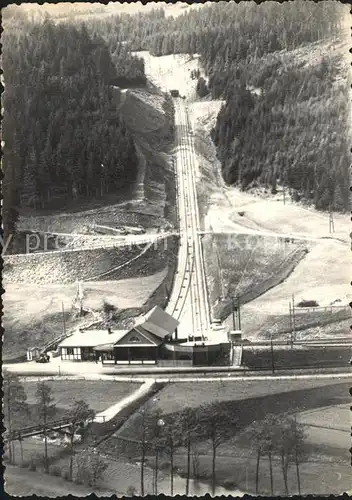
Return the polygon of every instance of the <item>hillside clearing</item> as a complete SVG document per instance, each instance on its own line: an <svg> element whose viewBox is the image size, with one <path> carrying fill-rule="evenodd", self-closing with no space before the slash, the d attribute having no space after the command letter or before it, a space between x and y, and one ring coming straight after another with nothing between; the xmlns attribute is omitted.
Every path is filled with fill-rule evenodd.
<svg viewBox="0 0 352 500"><path fill-rule="evenodd" d="M156 57L146 51L142 51L133 53L143 58L145 62L145 71L148 78L156 85L167 90L178 89L181 95L190 98L195 98L195 90L196 80L191 80L190 75L191 71L199 69L204 76L199 64L199 57L196 53L192 56L185 54L173 54Z"/></svg>
<svg viewBox="0 0 352 500"><path fill-rule="evenodd" d="M283 203L283 195L282 191L275 196L271 195L265 199L265 194L262 190L262 197L255 196L254 194L242 192L236 188L227 188L226 193L233 207L231 218L235 223L251 226L258 229L280 233L294 234L298 236L318 238L324 237L337 238L348 240L348 230L349 222L347 217L342 214L334 214L334 219L335 233L329 233L329 214L317 211L312 208L297 204L286 199L286 204ZM241 217L238 212L245 212Z"/></svg>
<svg viewBox="0 0 352 500"><path fill-rule="evenodd" d="M74 319L73 308L77 292L77 284L39 284L41 285L8 283L6 287L6 292L3 296L4 308L3 325L5 330L3 352L4 359L9 359L13 357L25 354L27 348L35 346L42 346L60 336L63 332L62 304L64 308L66 323L66 330L69 331L90 322L94 322L94 316L89 316L85 319L80 318ZM83 306L89 310L96 311L98 315L95 321L99 320L104 301L118 309L141 308L148 299L162 283L166 276L167 271L165 269L152 275L113 281L105 281L89 282L82 284L83 296Z"/></svg>
<svg viewBox="0 0 352 500"><path fill-rule="evenodd" d="M283 238L267 237L243 234L222 234L214 233L210 235L205 235L202 241L207 273L208 285L215 317L225 318L230 314L232 307L228 299L228 295L234 296L238 295L243 304L262 294L282 281L287 278L301 259L305 257L307 248L298 242L287 241Z"/></svg>
<svg viewBox="0 0 352 500"><path fill-rule="evenodd" d="M242 308L243 325L245 333L255 334L251 319L255 315L257 329L262 324L267 321L270 315L276 315L280 314L287 315L289 302L292 302L292 295L294 294L296 306L301 300L316 300L320 307L337 306L347 306L350 295L350 288L346 279L346 269L350 268L349 250L347 245L333 240L326 240L314 246L306 256L296 267L289 277L282 283L271 289ZM296 308L296 313L300 315L300 308ZM304 313L304 307L301 312Z"/></svg>

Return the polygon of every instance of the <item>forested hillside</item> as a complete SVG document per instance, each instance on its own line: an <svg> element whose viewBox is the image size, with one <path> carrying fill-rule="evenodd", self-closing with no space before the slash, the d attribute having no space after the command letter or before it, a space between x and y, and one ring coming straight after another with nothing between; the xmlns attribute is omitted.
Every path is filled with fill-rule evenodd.
<svg viewBox="0 0 352 500"><path fill-rule="evenodd" d="M139 67L139 76L143 76L143 65L139 59L131 56L121 44L116 46L112 56L106 43L101 37L89 34L85 26L76 27L69 24L55 24L47 19L41 23L28 23L25 19L20 22L9 23L3 38L3 67L5 84L3 134L4 146L3 168L5 176L3 183L4 208L3 212L5 235L14 230L16 219L20 208L42 209L62 206L68 202L85 198L103 196L130 185L136 176L138 161L134 142L114 104L112 86L124 78L127 83L134 82L135 66Z"/></svg>
<svg viewBox="0 0 352 500"><path fill-rule="evenodd" d="M317 59L308 64L300 59L299 50L330 42L339 44L345 7L337 2L266 2L260 5L250 2L233 3L221 2L175 17L167 17L161 8L149 13L132 16L123 15L101 22L118 26L120 40L128 43L132 50L150 50L153 55L164 55L174 53L198 53L209 81L201 79L196 82L198 95L203 98L210 91L212 98L227 100L219 114L213 137L222 165L223 177L228 184L239 184L243 188L259 183L270 186L274 193L278 182L292 188L292 196L296 199L303 198L313 202L318 209L348 209L348 187L349 149L347 133L350 127L347 66L341 72L342 54L334 52L330 57L329 50L324 54L323 48Z"/></svg>

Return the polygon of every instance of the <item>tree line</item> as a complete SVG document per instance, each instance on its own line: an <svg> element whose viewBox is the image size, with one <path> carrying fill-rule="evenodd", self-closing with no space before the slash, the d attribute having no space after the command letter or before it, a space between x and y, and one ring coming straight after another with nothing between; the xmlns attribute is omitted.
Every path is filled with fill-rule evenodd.
<svg viewBox="0 0 352 500"><path fill-rule="evenodd" d="M2 161L4 174L3 189L4 204L3 211L5 236L14 231L19 209L43 209L59 207L64 203L74 203L81 198L100 197L126 187L136 179L138 160L133 138L116 107L113 86L120 83L121 78L129 84L145 73L142 61L132 56L124 45L118 43L113 52L101 36L89 33L86 26L60 23L56 24L46 18L42 23L21 22L10 24L3 38L3 64L5 91L3 98L4 114L3 129L4 153Z"/></svg>
<svg viewBox="0 0 352 500"><path fill-rule="evenodd" d="M239 426L239 416L223 402L216 401L196 407L187 407L177 414L163 414L160 409L154 408L148 403L140 409L138 422L139 432L138 448L140 455L140 495L145 495L145 469L147 458L154 457L153 463L154 471L154 494L158 495L158 478L159 468L170 472L170 487L171 497L174 493L175 454L182 450L186 456L186 467L185 474L186 480L185 495L189 495L191 478L197 479L200 473L197 446L200 442L208 442L211 456L211 489L214 496L217 482L217 461L219 448L224 445L229 445L235 437L244 438L257 457L255 490L258 495L259 484L260 460L266 457L269 461L269 469L271 489L271 494L274 495L273 472L273 460L280 461L285 492L289 495L288 486L288 471L290 467L295 466L298 493L301 493L300 466L308 457L306 442L307 437L303 426L297 422L295 418L288 415L274 415L268 414L263 420L254 422L244 429ZM236 487L236 477L233 478L228 486ZM165 464L161 459L167 460L167 469ZM136 494L136 487L132 490Z"/></svg>
<svg viewBox="0 0 352 500"><path fill-rule="evenodd" d="M114 22L119 26L119 37L133 50L148 50L155 56L177 53L198 54L208 81L198 74L196 88L199 98L211 94L211 98L225 100L212 134L222 166L223 177L228 184L237 185L243 189L260 184L270 187L275 194L279 185L288 187L293 198L309 200L319 209L347 210L349 194L348 188L349 150L346 131L349 127L348 91L347 78L339 84L335 82L343 56L324 56L319 63L304 64L299 60L288 63L286 54L312 43L338 40L341 33L344 7L335 2L307 2L299 1L281 4L269 1L260 5L248 3L221 2L186 12L177 17L167 16L162 8L132 16L125 14L100 23L101 30L110 30Z"/></svg>
<svg viewBox="0 0 352 500"><path fill-rule="evenodd" d="M24 460L22 429L28 426L28 422L33 416L33 405L27 404L27 396L23 385L17 375L4 370L3 375L3 393L4 413L6 430L5 459L11 464L15 464L33 471L37 470L37 466L43 466L44 472L56 476L60 476L69 481L73 481L78 484L84 484L96 488L100 487L107 464L100 456L83 449L79 449L79 444L87 439L89 431L89 423L93 421L95 413L84 400L76 400L72 402L68 411L67 419L69 424L66 428L63 452L61 455L69 456L68 467L60 467L51 463L59 457L51 457L48 450L48 440L52 423L55 419L58 410L51 386L44 381L38 382L35 394L35 412L34 416L37 424L41 426L44 446L44 455L39 457L32 457L28 460ZM20 461L18 462L16 456L16 442L20 448Z"/></svg>
<svg viewBox="0 0 352 500"><path fill-rule="evenodd" d="M235 448L234 438L244 439L256 456L256 470L255 493L259 493L259 477L261 460L268 458L271 494L274 495L273 460L280 461L285 492L288 496L288 470L294 466L298 492L301 493L300 469L302 464L308 457L305 428L289 415L267 415L262 421L255 421L244 428L239 423L241 416L224 402L215 401L195 407L186 407L176 414L163 414L161 410L148 402L140 408L135 415L138 426L137 447L140 457L140 496L147 493L145 486L145 469L148 461L153 460L153 494L158 495L159 470L169 470L171 497L174 493L175 465L176 453L182 451L186 458L186 479L185 494L189 495L191 478L197 479L200 474L200 465L197 447L200 443L208 442L211 458L211 488L214 496L217 482L217 460L220 447L226 445ZM41 426L44 446L44 453L41 459L24 460L20 430L28 426L29 417L33 418L33 405L29 405L24 387L17 375L4 370L3 377L3 397L6 432L5 459L12 464L16 464L34 471L38 465L42 465L46 473L62 477L67 480L97 488L102 484L103 475L108 463L98 455L89 451L90 423L94 420L95 413L84 400L72 401L66 418L70 425L66 429L63 452L68 458L68 466L59 468L52 463L58 457L51 457L48 451L48 440L52 424L58 413L58 409L51 385L44 381L38 382L35 394L36 421ZM16 452L16 443L20 445L21 461L17 463ZM136 485L131 485L128 495L133 496L137 490ZM236 486L236 476L228 486Z"/></svg>

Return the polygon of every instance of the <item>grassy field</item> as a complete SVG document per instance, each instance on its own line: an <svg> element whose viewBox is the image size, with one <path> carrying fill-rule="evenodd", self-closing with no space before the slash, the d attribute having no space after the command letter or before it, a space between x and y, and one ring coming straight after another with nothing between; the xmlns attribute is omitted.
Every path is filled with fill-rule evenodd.
<svg viewBox="0 0 352 500"><path fill-rule="evenodd" d="M301 339L318 337L321 338L325 336L330 337L347 336L351 335L350 329L351 319L351 309L347 306L339 308L319 308L305 312L297 308L295 316L295 322L296 338ZM250 304L243 307L243 313L241 317L242 323L245 329L247 338L269 339L284 338L286 333L287 340L290 336L292 328L289 314L267 314L257 315L255 325L250 319L254 316L250 312ZM228 323L232 322L230 317Z"/></svg>
<svg viewBox="0 0 352 500"><path fill-rule="evenodd" d="M57 420L69 416L71 406L75 400L84 400L91 408L97 412L102 411L115 404L128 395L137 390L140 384L127 382L80 380L51 380L47 381L52 390L52 394L56 408L55 415L48 420ZM37 382L26 379L23 384L27 397L27 402L29 406L29 415L14 415L12 419L12 429L19 429L29 426L36 425L41 422L35 395L37 387ZM29 443L33 442L30 438Z"/></svg>
<svg viewBox="0 0 352 500"><path fill-rule="evenodd" d="M225 318L231 313L231 303L223 301L217 304L217 300L220 296L224 297L228 293L232 295L239 295L243 304L255 298L281 282L289 275L298 263L306 254L306 247L299 243L288 241L284 238L256 236L257 235L216 233L212 235L205 235L202 240L209 289L215 317Z"/></svg>
<svg viewBox="0 0 352 500"><path fill-rule="evenodd" d="M158 397L157 406L165 413L174 413L182 410L186 405L190 407L196 407L202 404L216 400L225 401L235 401L250 400L257 398L262 400L275 398L276 396L281 394L289 398L289 395L297 395L298 400L301 391L303 402L305 399L304 391L315 391L323 395L325 391L340 391L341 397L345 394L348 399L348 391L352 381L352 375L350 379L338 383L328 379L311 379L258 381L254 380L243 381L209 382L204 381L195 383L193 382L171 383L159 392Z"/></svg>
<svg viewBox="0 0 352 500"><path fill-rule="evenodd" d="M276 287L254 301L251 306L267 311L272 314L281 313L285 310L287 311L288 303L292 298L294 293L296 305L303 300L315 300L322 307L326 307L333 303L336 305L347 305L350 292L348 280L346 278L346 269L350 269L350 250L348 244L331 240L323 240L312 247L310 251L307 255L296 267L294 271L285 282Z"/></svg>
<svg viewBox="0 0 352 500"><path fill-rule="evenodd" d="M343 454L347 456L348 450L346 444L350 437L350 412L348 403L334 406L320 408L301 412L297 416L297 420L304 425L308 435L308 440L311 445L322 452L326 453L330 450L334 450L337 456Z"/></svg>
<svg viewBox="0 0 352 500"><path fill-rule="evenodd" d="M260 420L268 413L292 413L311 409L323 406L328 406L348 401L350 384L351 386L352 376L350 381L336 382L326 379L311 379L256 381L196 382L170 383L158 393L157 400L149 403L153 408L158 408L165 414L178 414L185 406L194 407L217 400L228 406L239 419L239 427L245 427L255 420ZM118 432L118 436L137 439L140 429L138 414L133 414Z"/></svg>
<svg viewBox="0 0 352 500"><path fill-rule="evenodd" d="M34 494L40 497L47 497L51 498L62 497L66 497L68 492L77 497L85 497L93 492L91 489L83 486L67 482L61 478L51 476L47 475L42 472L33 472L14 466L6 465L5 478L5 492L9 495L21 497L27 497ZM115 491L107 491L99 493L102 495L111 495Z"/></svg>
<svg viewBox="0 0 352 500"><path fill-rule="evenodd" d="M345 491L351 486L350 465L346 463L335 463L323 460L302 463L300 472L301 480L301 495L314 494L318 495L339 494ZM227 456L219 456L217 460L217 484L223 485L230 481L241 490L247 492L251 495L255 496L256 457L245 455L236 451ZM270 496L270 487L269 464L267 459L262 459L259 472L259 495ZM285 493L280 462L273 460L274 495L281 495L285 498ZM201 480L210 483L212 462L211 455L199 455L199 472ZM288 472L288 487L290 495L298 494L295 468L291 466ZM175 465L183 475L186 469L186 455L178 455L175 459Z"/></svg>
<svg viewBox="0 0 352 500"><path fill-rule="evenodd" d="M69 409L71 403L78 399L82 399L86 401L92 409L98 412L103 410L116 403L121 399L139 388L139 384L134 383L99 380L95 381L87 380L55 380L47 382L52 389L52 393L58 407L65 409ZM35 402L35 394L37 382L25 380L23 383L27 396L27 401L31 404Z"/></svg>
<svg viewBox="0 0 352 500"><path fill-rule="evenodd" d="M295 307L297 328L302 330L302 335L307 338L327 335L326 331L334 334L334 324L349 318L348 304L350 294L349 285L346 279L346 270L350 267L348 244L331 240L322 240L312 246L309 252L296 266L290 275L283 281L248 303L244 304L241 310L242 327L246 337L253 340L267 337L268 333L278 337L282 333L289 331L289 304L294 296L296 305L303 300L315 300L321 308L314 311L304 312L303 308ZM344 311L331 308L332 306L346 307ZM227 323L230 327L232 318L228 317ZM348 325L344 335L348 335ZM309 328L317 330L309 332ZM326 311L321 309L327 307ZM256 318L255 323L252 317Z"/></svg>
<svg viewBox="0 0 352 500"><path fill-rule="evenodd" d="M348 459L348 447L343 445L342 439L347 437L348 419L349 389L352 378L344 381L304 379L298 380L243 381L184 383L169 384L157 394L157 399L149 404L176 418L178 413L186 406L195 407L216 400L222 401L238 419L237 430L241 430L254 421L260 421L268 413L296 413L298 419L307 424L308 434L307 448L310 459L301 467L302 483L302 492L322 494L329 492L338 493L347 489L350 484L349 470L344 465ZM224 486L229 480L242 491L255 492L255 478L256 458L247 441L238 434L218 448L217 483ZM126 447L117 437L138 439L141 429L138 415L134 414L113 437L106 442L106 449L122 456L128 454L138 461L138 450L133 446ZM195 444L199 457L201 481L209 481L211 474L211 449L208 441ZM270 494L270 485L268 477L268 462L264 458L261 463L260 476L260 494ZM284 490L280 463L274 460L274 486L275 494L284 494ZM175 463L181 472L186 470L186 459L185 452L181 447L177 452ZM289 491L294 494L297 489L294 467L289 470ZM333 429L324 428L329 424ZM312 423L321 427L313 427Z"/></svg>

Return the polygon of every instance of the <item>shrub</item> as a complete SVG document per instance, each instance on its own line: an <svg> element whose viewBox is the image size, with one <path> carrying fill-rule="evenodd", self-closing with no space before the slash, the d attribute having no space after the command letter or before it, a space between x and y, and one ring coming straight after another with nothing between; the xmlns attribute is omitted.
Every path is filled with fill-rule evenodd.
<svg viewBox="0 0 352 500"><path fill-rule="evenodd" d="M187 472L184 470L182 469L178 471L178 476L182 478L186 478L187 476Z"/></svg>
<svg viewBox="0 0 352 500"><path fill-rule="evenodd" d="M69 481L70 479L69 471L67 470L62 470L61 472L61 476L64 480Z"/></svg>
<svg viewBox="0 0 352 500"><path fill-rule="evenodd" d="M49 468L49 474L53 476L60 477L61 477L61 468L59 466L55 465L51 465Z"/></svg>
<svg viewBox="0 0 352 500"><path fill-rule="evenodd" d="M170 462L167 460L163 460L159 462L159 469L163 471L171 469L170 468Z"/></svg>
<svg viewBox="0 0 352 500"><path fill-rule="evenodd" d="M36 471L37 467L37 464L36 463L32 458L28 466L28 468L29 471L34 471L32 472Z"/></svg>
<svg viewBox="0 0 352 500"><path fill-rule="evenodd" d="M19 463L19 467L22 468L28 468L30 464L31 463L27 460L23 460Z"/></svg>
<svg viewBox="0 0 352 500"><path fill-rule="evenodd" d="M292 197L295 202L299 202L301 199L301 195L297 192L295 191L292 196Z"/></svg>
<svg viewBox="0 0 352 500"><path fill-rule="evenodd" d="M127 497L131 497L136 496L136 491L137 491L135 487L130 485L127 490L126 495L127 493Z"/></svg>
<svg viewBox="0 0 352 500"><path fill-rule="evenodd" d="M223 487L227 489L233 489L237 487L237 485L235 481L233 479L229 478L230 479L226 479L223 483Z"/></svg>
<svg viewBox="0 0 352 500"><path fill-rule="evenodd" d="M113 305L104 300L103 305L103 309L104 313L111 313L115 311L116 311L116 307Z"/></svg>
<svg viewBox="0 0 352 500"><path fill-rule="evenodd" d="M317 307L320 305L314 300L301 300L297 305L297 307Z"/></svg>

